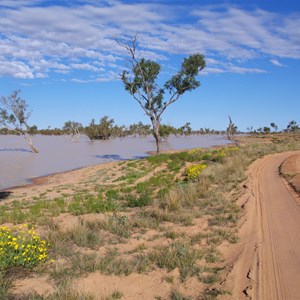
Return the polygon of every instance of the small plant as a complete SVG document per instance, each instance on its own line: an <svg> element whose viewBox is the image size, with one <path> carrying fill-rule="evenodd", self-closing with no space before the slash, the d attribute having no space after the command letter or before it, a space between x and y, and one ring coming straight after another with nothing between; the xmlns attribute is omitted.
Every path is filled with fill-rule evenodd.
<svg viewBox="0 0 300 300"><path fill-rule="evenodd" d="M191 298L183 296L180 292L176 291L172 291L171 294L170 299L173 300L191 300Z"/></svg>
<svg viewBox="0 0 300 300"><path fill-rule="evenodd" d="M104 241L102 236L99 231L100 230L95 230L94 228L90 228L89 223L87 223L81 222L81 223L69 232L68 237L72 240L80 247L86 247L92 249L96 249L100 246L104 244Z"/></svg>
<svg viewBox="0 0 300 300"><path fill-rule="evenodd" d="M114 214L116 215L114 215L109 217L105 220L99 223L99 228L110 232L117 235L118 236L123 238L127 238L130 236L131 228L132 230L132 225L127 216Z"/></svg>
<svg viewBox="0 0 300 300"><path fill-rule="evenodd" d="M128 195L126 198L127 206L132 207L143 207L149 205L151 203L151 199L149 195L147 193L143 193L138 197L132 195Z"/></svg>
<svg viewBox="0 0 300 300"><path fill-rule="evenodd" d="M158 267L167 269L168 273L176 268L180 269L179 270L181 279L183 281L189 276L200 275L201 271L197 264L197 260L202 258L202 254L201 252L190 247L187 243L182 243L177 241L172 244L168 246L164 247L160 247L159 249L152 253L150 253L150 260L158 266Z"/></svg>
<svg viewBox="0 0 300 300"><path fill-rule="evenodd" d="M11 296L9 291L12 285L12 280L6 276L5 277L5 272L1 272L0 270L0 299L10 299Z"/></svg>
<svg viewBox="0 0 300 300"><path fill-rule="evenodd" d="M200 175L203 172L201 171L207 167L207 164L203 163L199 163L201 164L194 165L187 167L186 171L186 175L188 180L193 181L197 180Z"/></svg>
<svg viewBox="0 0 300 300"><path fill-rule="evenodd" d="M120 299L124 296L123 295L120 291L117 290L113 292L110 297L107 298L107 300L116 299Z"/></svg>
<svg viewBox="0 0 300 300"><path fill-rule="evenodd" d="M5 226L0 227L0 270L6 270L13 267L18 266L31 269L36 266L41 262L46 260L48 256L48 252L47 245L46 241L41 239L36 233L33 228L29 228L26 224L24 225L16 226L12 228Z"/></svg>
<svg viewBox="0 0 300 300"><path fill-rule="evenodd" d="M103 200L101 193L96 196L91 194L83 195L79 194L74 196L74 198L70 205L69 204L68 211L71 213L75 215L79 215L83 214L94 213L107 212L114 211L118 208L112 197L111 193L110 192L108 197L107 201Z"/></svg>

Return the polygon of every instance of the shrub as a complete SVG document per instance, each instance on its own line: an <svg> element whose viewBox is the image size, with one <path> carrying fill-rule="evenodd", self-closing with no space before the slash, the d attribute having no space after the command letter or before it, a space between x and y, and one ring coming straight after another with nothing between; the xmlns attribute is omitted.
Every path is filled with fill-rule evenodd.
<svg viewBox="0 0 300 300"><path fill-rule="evenodd" d="M151 201L150 195L146 193L143 193L138 197L132 195L128 195L126 198L127 206L132 207L143 207L149 205L150 205Z"/></svg>
<svg viewBox="0 0 300 300"><path fill-rule="evenodd" d="M203 169L205 169L207 166L207 164L203 163L195 165L194 165L187 167L186 172L187 178L188 180L195 181L200 175Z"/></svg>
<svg viewBox="0 0 300 300"><path fill-rule="evenodd" d="M12 229L6 226L0 226L0 270L6 270L12 267L17 266L28 268L33 268L41 262L46 260L48 256L47 243L38 236L34 230L34 228L30 228L26 225L22 225L18 226L14 226Z"/></svg>

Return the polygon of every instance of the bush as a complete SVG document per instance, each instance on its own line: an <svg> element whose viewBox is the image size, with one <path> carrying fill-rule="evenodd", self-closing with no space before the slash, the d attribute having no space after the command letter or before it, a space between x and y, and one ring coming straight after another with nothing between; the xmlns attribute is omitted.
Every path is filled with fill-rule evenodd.
<svg viewBox="0 0 300 300"><path fill-rule="evenodd" d="M207 164L203 163L195 165L194 165L187 167L186 171L187 179L191 181L193 181L197 180L201 173L203 169L205 169L207 166Z"/></svg>
<svg viewBox="0 0 300 300"><path fill-rule="evenodd" d="M0 226L0 270L6 270L13 267L18 266L31 269L37 265L42 261L46 260L48 256L47 243L38 236L34 230L34 228L30 228L26 225L22 225L18 226L14 226L12 229L6 226Z"/></svg>
<svg viewBox="0 0 300 300"><path fill-rule="evenodd" d="M132 207L143 207L151 204L151 199L150 195L146 193L143 193L138 197L132 195L128 195L126 198L127 206Z"/></svg>

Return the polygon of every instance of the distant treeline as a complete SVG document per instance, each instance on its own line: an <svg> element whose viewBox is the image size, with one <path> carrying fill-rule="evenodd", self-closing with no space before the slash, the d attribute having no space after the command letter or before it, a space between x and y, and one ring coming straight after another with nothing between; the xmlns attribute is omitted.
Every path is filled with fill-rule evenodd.
<svg viewBox="0 0 300 300"><path fill-rule="evenodd" d="M98 124L93 118L88 126L84 127L81 123L72 121L67 121L62 128L54 128L40 129L35 125L30 127L29 132L33 135L37 134L46 135L71 135L76 139L83 134L88 136L92 140L105 140L110 138L131 136L138 137L136 136L143 137L152 134L152 130L150 125L139 122L128 126L122 125L116 125L114 119L107 116L105 116L100 119ZM191 129L191 124L189 122L178 128L164 124L160 124L160 133L162 138L166 140L169 135L187 136L193 134L214 134L218 135L227 133L223 131L206 128L201 128L198 130ZM16 132L4 128L0 129L0 134L6 135L7 134L16 134Z"/></svg>
<svg viewBox="0 0 300 300"><path fill-rule="evenodd" d="M122 125L116 125L114 120L108 116L105 116L100 119L98 123L93 118L89 125L84 127L81 123L72 121L67 121L62 128L56 128L38 129L36 125L29 127L29 134L33 135L37 134L46 135L71 135L74 140L79 139L80 135L84 135L88 136L90 140L106 140L110 138L131 136L138 137L144 137L152 134L152 130L151 125L140 122L128 126ZM187 122L182 126L178 128L171 126L172 125L161 124L159 129L160 135L162 139L167 139L169 135L186 136L193 134L202 135L223 135L227 133L227 130L216 130L208 128L201 128L197 130L192 129L191 123ZM240 132L236 125L234 129L234 134L263 134L285 132L295 132L299 130L299 127L296 121L292 121L288 123L287 128L282 131L278 131L278 127L275 123L271 123L270 126L261 127L256 129L252 127L248 127L246 132ZM14 131L4 128L0 129L0 134L4 135L11 134L19 134Z"/></svg>

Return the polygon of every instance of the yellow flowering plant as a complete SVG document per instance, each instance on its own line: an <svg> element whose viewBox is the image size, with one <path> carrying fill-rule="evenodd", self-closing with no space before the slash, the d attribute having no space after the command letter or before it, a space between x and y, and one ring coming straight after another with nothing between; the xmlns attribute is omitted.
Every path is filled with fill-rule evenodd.
<svg viewBox="0 0 300 300"><path fill-rule="evenodd" d="M207 166L207 164L203 163L199 163L201 164L192 165L186 168L186 173L187 179L191 181L195 181L200 175L203 169L205 169Z"/></svg>
<svg viewBox="0 0 300 300"><path fill-rule="evenodd" d="M42 240L34 230L34 228L27 227L29 226L25 224L23 225L15 226L12 228L5 226L0 226L0 270L6 270L12 267L16 266L20 266L26 268L31 268L35 267L39 263L46 260L48 256L48 245L45 240Z"/></svg>

